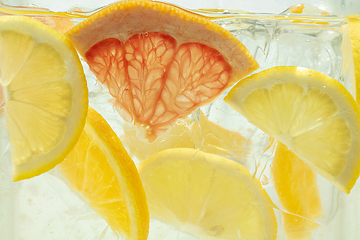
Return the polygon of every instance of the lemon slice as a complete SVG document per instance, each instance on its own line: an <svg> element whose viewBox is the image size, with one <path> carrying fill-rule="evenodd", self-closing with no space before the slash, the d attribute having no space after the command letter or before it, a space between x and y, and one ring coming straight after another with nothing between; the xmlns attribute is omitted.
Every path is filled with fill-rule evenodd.
<svg viewBox="0 0 360 240"><path fill-rule="evenodd" d="M162 151L138 164L139 171L147 196L151 217L174 226L179 230L201 239L232 239L265 240L276 239L277 233L277 225L272 203L259 181L251 176L247 169L237 162L212 154L188 148L179 148Z"/></svg>
<svg viewBox="0 0 360 240"><path fill-rule="evenodd" d="M62 173L74 190L78 191L83 198L88 202L91 207L105 219L112 229L126 237L126 239L143 240L147 239L149 228L149 212L143 187L135 165L127 153L118 137L101 115L94 110L90 108L87 120L82 134L78 142L70 153L66 158L59 166Z"/></svg>
<svg viewBox="0 0 360 240"><path fill-rule="evenodd" d="M337 81L321 73L309 69L297 67L275 67L253 75L239 82L228 94L224 100L234 109L246 117L248 121L284 144L306 163L312 167L315 171L330 181L343 192L349 193L354 185L359 175L360 155L359 149L360 145L360 108L349 92Z"/></svg>
<svg viewBox="0 0 360 240"><path fill-rule="evenodd" d="M356 99L358 103L360 100L360 20L359 15L354 15L356 16L348 16L349 22L349 30L351 42L351 49L353 56L356 84Z"/></svg>
<svg viewBox="0 0 360 240"><path fill-rule="evenodd" d="M1 77L0 82L3 89L6 103L4 111L10 136L11 151L13 166L13 177L15 181L33 177L49 170L62 161L78 140L85 122L88 105L86 81L81 64L76 51L68 40L61 34L33 19L21 16L2 16L0 20L0 67Z"/></svg>
<svg viewBox="0 0 360 240"><path fill-rule="evenodd" d="M310 239L313 229L320 226L314 221L323 216L321 201L315 173L310 167L301 160L290 150L286 146L279 142L277 143L275 154L271 169L275 189L282 205L288 213L284 212L282 213L284 230L289 239Z"/></svg>

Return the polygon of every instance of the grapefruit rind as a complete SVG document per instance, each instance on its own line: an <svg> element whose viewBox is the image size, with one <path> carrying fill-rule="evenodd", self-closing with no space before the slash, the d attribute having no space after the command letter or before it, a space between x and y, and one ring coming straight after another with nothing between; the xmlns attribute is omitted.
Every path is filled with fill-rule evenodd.
<svg viewBox="0 0 360 240"><path fill-rule="evenodd" d="M131 36L139 33L154 32L159 32L170 35L176 39L179 45L186 42L194 42L203 44L219 51L235 70L235 74L233 83L257 69L259 65L244 45L231 33L217 24L202 16L194 14L171 5L154 1L124 1L116 3L92 15L65 33L65 34L75 46L81 56L85 57L85 52L94 45L102 40L109 38L116 38L125 43ZM245 62L249 67L244 68Z"/></svg>

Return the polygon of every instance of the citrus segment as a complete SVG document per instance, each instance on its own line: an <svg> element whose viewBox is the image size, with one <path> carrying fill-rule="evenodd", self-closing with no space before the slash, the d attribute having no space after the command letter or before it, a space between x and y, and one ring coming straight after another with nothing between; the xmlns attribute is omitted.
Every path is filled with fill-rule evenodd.
<svg viewBox="0 0 360 240"><path fill-rule="evenodd" d="M266 133L283 143L316 171L343 191L349 193L359 176L360 154L357 149L359 148L360 120L360 108L348 91L336 80L316 71L298 67L274 67L244 79L235 86L224 99L229 105Z"/></svg>
<svg viewBox="0 0 360 240"><path fill-rule="evenodd" d="M112 102L119 113L126 121L133 122L143 130L144 136L151 141L164 132L178 119L186 116L200 106L211 102L227 88L243 77L257 69L258 65L246 48L229 32L204 17L188 12L174 6L154 1L125 1L117 3L103 9L68 31L66 35L73 43L88 63L98 80L106 86L113 98Z"/></svg>
<svg viewBox="0 0 360 240"><path fill-rule="evenodd" d="M251 176L247 169L240 164L219 156L188 148L179 148L162 151L138 164L139 172L144 185L152 218L173 225L179 230L201 239L276 239L277 231L277 225L272 203L259 181Z"/></svg>
<svg viewBox="0 0 360 240"><path fill-rule="evenodd" d="M59 166L61 172L74 190L78 191L91 207L105 219L112 229L126 237L126 239L147 239L149 228L149 213L144 190L138 173L135 165L125 150L117 136L101 115L92 109L89 109L88 117L82 134L78 142L70 153Z"/></svg>
<svg viewBox="0 0 360 240"><path fill-rule="evenodd" d="M5 105L4 109L6 121L10 136L11 153L13 164L13 177L15 181L35 176L51 169L63 159L75 144L79 137L85 122L88 102L86 81L78 55L69 41L62 35L50 28L31 18L19 16L2 16L0 20L0 60L1 82Z"/></svg>
<svg viewBox="0 0 360 240"><path fill-rule="evenodd" d="M284 212L282 213L283 219L284 230L289 239L306 239L311 238L312 230L320 225L313 221L323 216L322 215L322 209L318 187L315 173L301 160L290 150L286 146L279 142L277 142L276 150L271 169L275 188L281 204L288 213Z"/></svg>
<svg viewBox="0 0 360 240"><path fill-rule="evenodd" d="M137 137L135 126L124 125L124 129L125 133L122 137L123 142L127 145L131 153L135 155L139 160L143 160L161 151L172 148L190 148L199 149L205 152L216 154L237 159L237 160L242 161L243 157L247 154L248 149L246 149L247 139L239 133L228 130L215 123L211 122L205 115L201 110L199 116L192 122L190 118L178 120L173 127L169 129L162 135L157 138L154 142L150 143L142 140Z"/></svg>

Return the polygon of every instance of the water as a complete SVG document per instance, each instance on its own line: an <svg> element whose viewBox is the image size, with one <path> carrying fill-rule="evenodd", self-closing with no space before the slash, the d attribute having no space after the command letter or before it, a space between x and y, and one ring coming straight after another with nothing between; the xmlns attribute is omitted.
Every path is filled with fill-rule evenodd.
<svg viewBox="0 0 360 240"><path fill-rule="evenodd" d="M324 15L322 11L305 5L304 15L291 14L292 8L279 15L269 14L252 14L239 10L226 10L218 9L195 11L204 15L214 17L213 21L232 32L251 52L260 65L259 71L275 66L285 65L306 67L319 71L339 81L354 95L355 79L346 17ZM37 239L101 239L112 240L121 238L110 229L105 221L100 217L59 179L57 168L38 177L17 183L12 183L11 163L7 135L3 114L0 122L0 234L0 240ZM210 121L228 130L239 133L246 138L245 153L240 159L231 149L222 149L228 157L245 165L253 175L260 179L268 194L280 210L276 210L279 228L278 239L285 239L281 223L281 210L286 211L279 202L270 174L270 168L274 150L269 144L269 137L252 125L243 117L232 109L222 100L227 91L218 100L197 110L188 118L193 121L203 112ZM360 234L358 229L360 200L358 197L360 188L358 183L349 195L343 194L320 176L317 176L324 216L316 220L323 225L313 231L312 239L340 239L355 240ZM87 64L83 62L89 89L90 105L102 114L122 140L126 141L123 121L108 102L111 97L105 88L96 83L94 75L90 72ZM62 32L86 18L92 12L80 12L64 13L54 13L42 9L14 8L3 6L1 14L23 14L32 16ZM180 232L165 224L152 220L149 239L192 239L192 237ZM201 143L206 144L206 139L214 136L206 135ZM134 157L135 163L140 162Z"/></svg>

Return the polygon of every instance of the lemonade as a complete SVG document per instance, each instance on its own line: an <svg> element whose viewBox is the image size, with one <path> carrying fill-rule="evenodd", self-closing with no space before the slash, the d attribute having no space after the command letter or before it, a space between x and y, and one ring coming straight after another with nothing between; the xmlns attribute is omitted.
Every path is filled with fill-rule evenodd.
<svg viewBox="0 0 360 240"><path fill-rule="evenodd" d="M356 181L359 175L360 109L356 102L358 98L359 42L357 26L360 12L358 3L351 1L340 7L333 2L323 5L315 1L314 6L286 1L273 6L251 4L240 6L233 2L211 3L171 2L177 6L139 1L119 2L106 8L112 1L63 3L38 1L32 5L3 1L0 11L1 16L22 15L15 18L0 18L0 150L0 240L60 239L265 239L337 239L356 240L358 236L360 186ZM47 46L35 61L27 61L36 45ZM14 101L34 105L28 113L22 108L15 113ZM44 111L57 115L56 119L42 116ZM23 46L17 53L10 46ZM50 27L39 33L37 29L46 25ZM26 79L40 79L37 85ZM43 83L50 87L38 89ZM84 83L86 77L88 96Z"/></svg>

